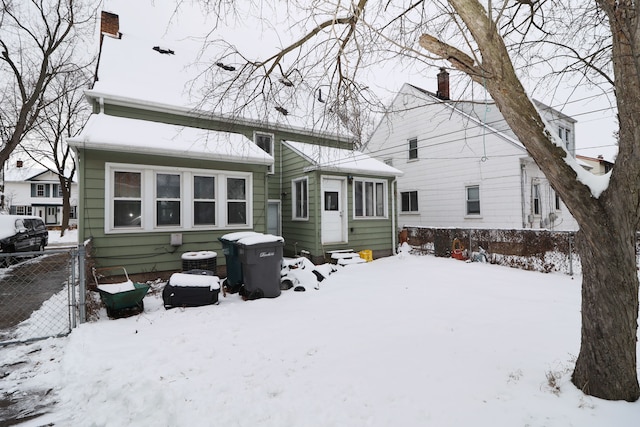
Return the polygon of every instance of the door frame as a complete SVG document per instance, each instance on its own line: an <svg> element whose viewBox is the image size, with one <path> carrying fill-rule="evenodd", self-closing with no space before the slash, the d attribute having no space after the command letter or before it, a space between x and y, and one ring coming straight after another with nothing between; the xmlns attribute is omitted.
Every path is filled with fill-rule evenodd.
<svg viewBox="0 0 640 427"><path fill-rule="evenodd" d="M267 204L267 216L265 226L266 231L268 232L269 220L269 209L270 205L277 205L277 231L276 235L282 236L282 205L281 200L277 199L268 199Z"/></svg>
<svg viewBox="0 0 640 427"><path fill-rule="evenodd" d="M337 244L348 243L348 217L349 213L347 191L347 177L342 176L322 175L320 178L320 224L321 244ZM326 241L323 227L324 207L324 202L325 180L339 181L340 183L339 206L341 206L341 241Z"/></svg>

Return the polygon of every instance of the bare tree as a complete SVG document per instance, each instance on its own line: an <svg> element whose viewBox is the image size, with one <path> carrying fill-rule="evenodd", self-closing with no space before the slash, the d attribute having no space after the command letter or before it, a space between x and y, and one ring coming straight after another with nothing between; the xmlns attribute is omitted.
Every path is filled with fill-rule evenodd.
<svg viewBox="0 0 640 427"><path fill-rule="evenodd" d="M55 94L55 101L49 104L42 110L40 119L29 135L20 145L20 149L35 162L57 175L59 180L63 203L61 226L61 236L68 229L71 209L71 189L77 166L73 151L66 143L66 139L74 136L82 130L91 111L90 106L84 99L83 90L91 84L91 75L88 69L80 69L74 72L56 75L50 86L50 91Z"/></svg>
<svg viewBox="0 0 640 427"><path fill-rule="evenodd" d="M58 94L50 90L51 83L57 75L61 75L75 71L86 59L86 52L81 49L84 39L83 34L94 15L85 3L69 0L0 0L0 170L4 170L4 164L10 155L30 131L38 124L42 110L57 99ZM2 191L4 186L2 179Z"/></svg>
<svg viewBox="0 0 640 427"><path fill-rule="evenodd" d="M287 95L291 104L296 98L288 92L292 86L317 91L324 85L332 89L323 93L328 105L326 111L342 118L352 116L351 109L379 105L365 83L368 71L389 62L415 67L429 67L447 65L463 72L489 92L511 128L547 177L580 225L578 250L583 262L581 346L572 379L575 385L588 394L607 399L634 401L640 397L636 366L638 295L635 242L640 220L640 113L640 18L633 0L598 0L594 3L517 0L509 1L454 0L429 2L421 0L391 2L383 0L323 1L306 2L286 1L287 13L278 15L298 17L294 22L263 24L286 29L292 39L263 59L251 58L223 40L214 40L225 49L218 62L211 67L214 88L208 95L213 102L233 98L237 108L274 105ZM569 72L581 73L583 84L613 85L619 117L619 154L612 174L597 184L585 176L536 109L521 81L530 77L530 71L545 69L558 78ZM222 22L232 4L226 2L210 2L202 0ZM271 2L253 1L258 17Z"/></svg>

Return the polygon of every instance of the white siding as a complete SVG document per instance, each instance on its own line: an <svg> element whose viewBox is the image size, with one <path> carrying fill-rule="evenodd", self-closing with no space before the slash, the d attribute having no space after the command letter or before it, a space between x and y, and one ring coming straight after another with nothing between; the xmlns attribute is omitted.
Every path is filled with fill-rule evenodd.
<svg viewBox="0 0 640 427"><path fill-rule="evenodd" d="M439 227L489 228L539 228L542 220L527 222L530 205L530 184L524 184L520 160L528 155L520 144L495 132L438 100L406 84L396 98L389 113L383 118L366 147L368 152L383 161L391 161L393 166L403 171L404 175L398 178L398 207L399 225L417 225ZM469 185L480 185L480 215L466 215L466 193L464 188ZM418 191L418 212L405 213L401 211L401 192ZM409 160L409 139L418 137L418 160ZM565 211L557 214L564 220L556 220L553 225L558 229L567 229L570 215ZM526 177L544 177L535 164L531 164Z"/></svg>

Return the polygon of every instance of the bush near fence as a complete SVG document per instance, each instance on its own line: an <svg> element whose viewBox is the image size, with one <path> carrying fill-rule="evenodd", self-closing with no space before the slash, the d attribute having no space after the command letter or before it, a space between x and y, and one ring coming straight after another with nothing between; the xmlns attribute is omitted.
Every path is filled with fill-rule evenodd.
<svg viewBox="0 0 640 427"><path fill-rule="evenodd" d="M425 253L431 253L439 257L451 257L452 247L455 238L465 247L467 257L473 258L473 254L479 253L481 246L487 253L488 261L492 263L525 269L547 272L558 271L568 274L579 273L581 270L579 258L574 249L574 240L575 236L573 232L560 232L544 230L465 229L451 228L411 227L407 226L408 242L416 252Z"/></svg>

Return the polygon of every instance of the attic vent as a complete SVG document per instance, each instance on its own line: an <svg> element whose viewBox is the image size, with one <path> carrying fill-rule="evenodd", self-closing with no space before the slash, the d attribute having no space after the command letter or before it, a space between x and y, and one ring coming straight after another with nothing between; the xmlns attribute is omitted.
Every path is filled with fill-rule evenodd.
<svg viewBox="0 0 640 427"><path fill-rule="evenodd" d="M162 54L168 54L172 55L176 53L172 50L167 48L162 48L159 46L155 46L154 45L153 50L158 52Z"/></svg>
<svg viewBox="0 0 640 427"><path fill-rule="evenodd" d="M275 109L283 115L285 116L288 115L288 110L280 106L275 107Z"/></svg>

